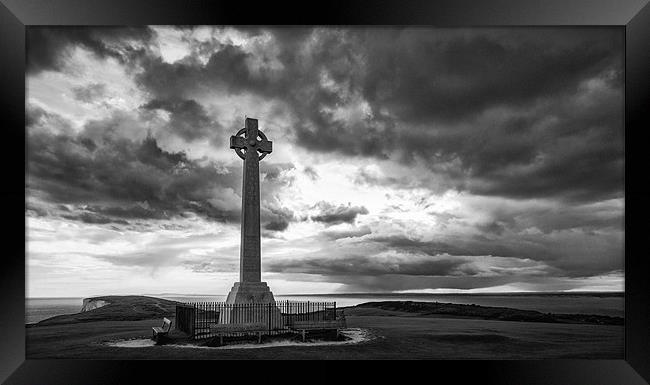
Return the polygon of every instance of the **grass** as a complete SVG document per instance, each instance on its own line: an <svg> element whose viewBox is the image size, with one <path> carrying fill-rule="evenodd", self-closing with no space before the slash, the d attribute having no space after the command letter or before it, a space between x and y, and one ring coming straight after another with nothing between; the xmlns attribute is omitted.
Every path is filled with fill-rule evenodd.
<svg viewBox="0 0 650 385"><path fill-rule="evenodd" d="M564 314L544 313L532 310L524 310L502 307L493 307L461 304L430 302L396 301L385 301L381 302L370 302L358 305L355 308L391 311L406 314L416 314L422 316L451 316L467 318L476 318L493 320L510 321L556 323L610 325L624 325L624 319L620 317L586 314Z"/></svg>
<svg viewBox="0 0 650 385"><path fill-rule="evenodd" d="M94 300L104 301L108 304L99 308L84 312L56 316L39 322L35 325L41 326L45 325L68 324L73 324L86 322L107 321L134 321L174 316L177 302L153 297L141 296L104 296L91 298Z"/></svg>
<svg viewBox="0 0 650 385"><path fill-rule="evenodd" d="M348 327L366 329L377 338L359 344L320 346L283 346L261 349L198 349L158 346L134 348L107 347L106 342L126 339L147 338L151 335L151 327L159 325L164 315L173 321L173 302L147 297L134 298L109 297L111 304L88 312L44 321L27 328L26 358L152 359L511 359L578 358L623 359L624 326L580 323L536 322L475 318L468 317L486 316L466 311L462 317L445 306L439 309L446 309L443 314L432 313L431 307L412 303L384 302L362 305L345 309ZM173 343L190 343L185 334L173 329L168 335ZM501 311L487 309L488 313L494 315Z"/></svg>

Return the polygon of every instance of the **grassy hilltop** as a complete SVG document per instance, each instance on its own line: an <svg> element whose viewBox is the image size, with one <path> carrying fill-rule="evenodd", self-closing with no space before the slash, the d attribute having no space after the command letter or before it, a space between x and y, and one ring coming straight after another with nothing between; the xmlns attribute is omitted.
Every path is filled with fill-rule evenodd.
<svg viewBox="0 0 650 385"><path fill-rule="evenodd" d="M430 302L397 301L366 302L350 308L354 315L399 315L406 316L411 315L437 317L443 316L451 317L506 321L558 323L579 324L615 325L624 325L624 319L619 317L585 314L566 314L544 313L532 310L523 310L504 307L494 307L474 305Z"/></svg>
<svg viewBox="0 0 650 385"><path fill-rule="evenodd" d="M108 303L101 307L91 310L73 314L60 315L39 322L34 325L38 326L81 323L83 322L106 321L134 321L167 317L173 317L175 314L175 306L178 302L153 297L141 296L103 296L86 299L85 301L102 301Z"/></svg>

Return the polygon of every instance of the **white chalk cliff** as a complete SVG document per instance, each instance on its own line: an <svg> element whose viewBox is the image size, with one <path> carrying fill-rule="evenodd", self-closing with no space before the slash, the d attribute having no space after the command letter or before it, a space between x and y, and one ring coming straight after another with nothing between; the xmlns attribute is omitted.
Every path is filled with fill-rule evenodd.
<svg viewBox="0 0 650 385"><path fill-rule="evenodd" d="M87 298L83 300L83 305L81 311L82 312L84 312L96 309L104 306L109 304L109 302L102 300L91 298Z"/></svg>

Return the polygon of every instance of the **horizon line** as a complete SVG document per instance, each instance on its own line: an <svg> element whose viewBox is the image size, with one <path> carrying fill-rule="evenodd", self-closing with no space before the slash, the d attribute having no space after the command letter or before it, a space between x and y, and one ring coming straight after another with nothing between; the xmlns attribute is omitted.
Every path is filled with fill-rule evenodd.
<svg viewBox="0 0 650 385"><path fill-rule="evenodd" d="M586 291L572 290L567 291L505 291L483 292L456 292L452 291L446 292L356 292L334 293L298 293L274 294L277 296L338 296L363 295L490 295L523 294L616 294L625 294L625 291L609 291L605 290L601 291L585 290ZM207 296L227 296L222 294L176 293L147 293L145 294L105 294L85 296L51 296L43 297L39 296L31 297L25 297L25 299L46 299L69 298L80 298L84 299L88 298L112 296Z"/></svg>

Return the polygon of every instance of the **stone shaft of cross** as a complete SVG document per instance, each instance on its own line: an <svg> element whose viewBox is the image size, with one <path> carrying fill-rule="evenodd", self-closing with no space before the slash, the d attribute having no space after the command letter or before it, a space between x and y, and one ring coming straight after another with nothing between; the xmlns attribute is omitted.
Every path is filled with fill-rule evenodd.
<svg viewBox="0 0 650 385"><path fill-rule="evenodd" d="M258 119L246 118L245 128L230 138L230 148L235 150L238 155L244 160L243 172L241 229L240 264L240 282L261 282L260 222L260 197L259 174L259 161L272 151L272 142L267 140L265 135L258 128Z"/></svg>

